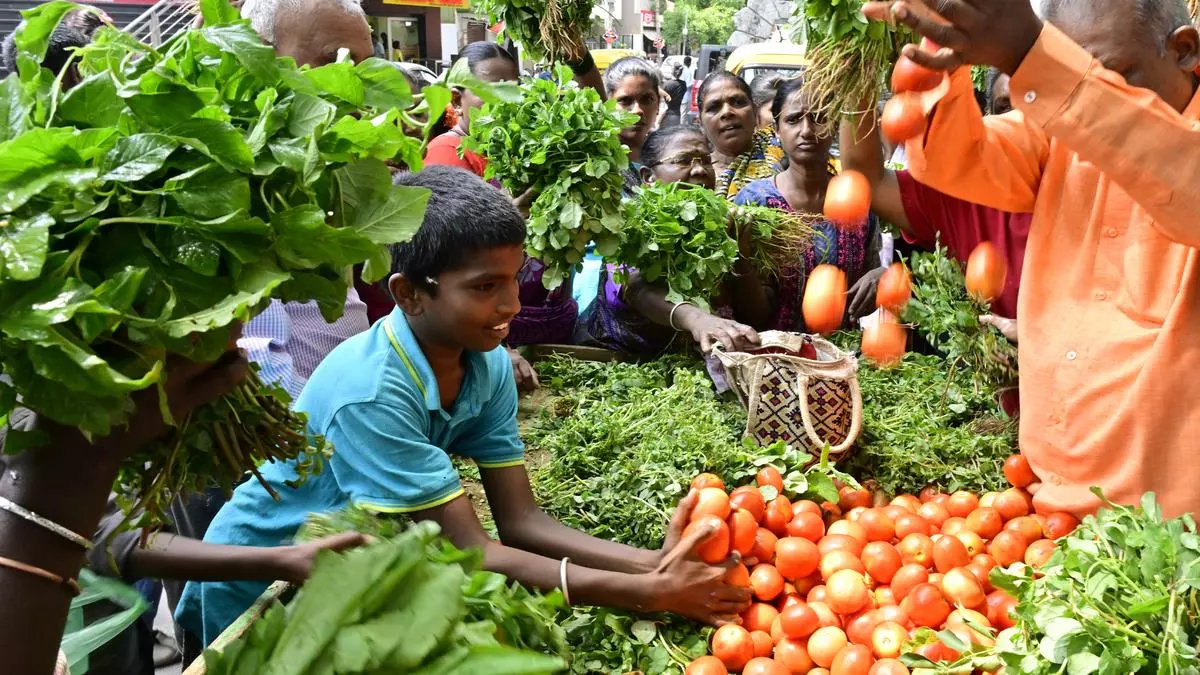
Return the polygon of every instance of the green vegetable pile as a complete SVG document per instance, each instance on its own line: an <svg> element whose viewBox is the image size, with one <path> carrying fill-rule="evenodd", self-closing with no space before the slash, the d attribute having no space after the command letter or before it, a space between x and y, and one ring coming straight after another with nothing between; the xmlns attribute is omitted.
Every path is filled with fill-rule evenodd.
<svg viewBox="0 0 1200 675"><path fill-rule="evenodd" d="M18 403L93 438L106 435L128 422L133 392L158 387L163 418L176 426L173 435L126 461L117 484L128 509L144 511L143 523L161 522L170 496L219 484L227 486L263 461L291 458L310 450L301 417L288 413L286 393L251 381L185 419L172 420L162 395L167 354L214 361L226 348L237 324L248 320L270 299L317 301L328 320L341 315L351 265L366 261L364 277L378 280L391 266L385 245L406 239L419 227L428 195L423 189L392 188L387 160L419 165L420 142L404 135L399 111L413 104L406 78L388 63L375 59L302 70L275 54L225 0L201 2L205 28L186 31L157 50L107 26L72 57L84 79L67 92L62 77L38 68L53 28L76 5L58 0L33 9L16 39L20 72L0 82L0 316L0 368L12 384L0 384L0 424ZM9 433L9 452L38 443L39 438Z"/></svg>
<svg viewBox="0 0 1200 675"><path fill-rule="evenodd" d="M560 658L505 645L501 639L514 637L505 630L505 618L514 608L501 604L487 606L503 598L496 592L505 586L503 576L481 571L482 554L459 551L438 536L437 525L426 521L387 541L344 553L321 552L310 578L289 605L275 605L243 635L220 651L205 651L206 675L271 675L399 673L427 675L455 673L495 673L529 675L558 672L566 665ZM531 603L515 611L553 612L562 601L557 591L540 607Z"/></svg>
<svg viewBox="0 0 1200 675"><path fill-rule="evenodd" d="M491 23L504 23L503 35L511 38L526 51L528 57L536 61L552 63L561 61L578 62L587 51L582 38L588 30L595 1L590 0L477 0L474 4L476 11L487 15Z"/></svg>
<svg viewBox="0 0 1200 675"><path fill-rule="evenodd" d="M621 130L637 121L635 116L618 110L614 101L602 101L595 89L581 88L571 80L570 69L559 67L556 81L533 79L522 83L522 100L490 103L472 115L470 136L463 140L463 146L488 158L487 179L496 178L514 197L532 190L536 193L527 222L527 252L547 266L542 279L547 288L556 288L579 267L589 243L594 240L600 255L611 254L616 248L623 223L620 203L624 181L621 171L629 169L628 150L619 140Z"/></svg>

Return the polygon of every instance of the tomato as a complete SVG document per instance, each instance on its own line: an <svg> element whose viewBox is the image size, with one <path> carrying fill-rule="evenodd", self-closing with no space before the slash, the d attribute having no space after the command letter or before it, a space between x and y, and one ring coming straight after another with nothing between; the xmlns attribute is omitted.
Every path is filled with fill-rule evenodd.
<svg viewBox="0 0 1200 675"><path fill-rule="evenodd" d="M1079 525L1079 521L1073 514L1065 512L1056 512L1047 516L1046 523L1044 530L1045 536L1050 539L1056 540L1071 533Z"/></svg>
<svg viewBox="0 0 1200 675"><path fill-rule="evenodd" d="M897 60L891 76L891 89L893 93L930 90L937 86L943 79L943 73L930 69L918 64L902 54Z"/></svg>
<svg viewBox="0 0 1200 675"><path fill-rule="evenodd" d="M790 503L785 497L780 496L768 503L762 523L765 527L778 536L785 536L787 533L787 526L793 517L792 510Z"/></svg>
<svg viewBox="0 0 1200 675"><path fill-rule="evenodd" d="M875 597L875 602L877 607L881 607L895 605L897 604L894 594L890 586L878 586L874 591Z"/></svg>
<svg viewBox="0 0 1200 675"><path fill-rule="evenodd" d="M965 531L965 518L961 517L952 516L942 523L941 532L948 535L955 535L960 532Z"/></svg>
<svg viewBox="0 0 1200 675"><path fill-rule="evenodd" d="M842 569L832 574L826 582L827 602L834 612L844 615L852 614L863 609L869 601L870 595L862 573L851 569Z"/></svg>
<svg viewBox="0 0 1200 675"><path fill-rule="evenodd" d="M930 569L933 565L933 542L926 534L912 533L902 539L897 547L904 563L918 563Z"/></svg>
<svg viewBox="0 0 1200 675"><path fill-rule="evenodd" d="M889 542L895 535L895 523L882 509L872 508L864 511L856 522L863 529L867 542Z"/></svg>
<svg viewBox="0 0 1200 675"><path fill-rule="evenodd" d="M727 523L730 534L730 549L736 551L743 556L747 556L754 547L758 526L752 514L744 509L739 509L728 516Z"/></svg>
<svg viewBox="0 0 1200 675"><path fill-rule="evenodd" d="M894 504L889 504L879 508L894 522L905 515L910 513L905 507Z"/></svg>
<svg viewBox="0 0 1200 675"><path fill-rule="evenodd" d="M967 529L977 534L982 538L986 540L994 538L1003 528L1003 518L995 508L980 507L968 515L966 519L966 525Z"/></svg>
<svg viewBox="0 0 1200 675"><path fill-rule="evenodd" d="M807 511L797 512L794 506L795 515L787 527L788 536L805 538L814 543L819 541L825 535L825 524L820 514Z"/></svg>
<svg viewBox="0 0 1200 675"><path fill-rule="evenodd" d="M849 511L854 508L859 507L870 507L872 503L872 496L870 491L864 488L856 489L849 486L844 486L839 489L839 507L844 511Z"/></svg>
<svg viewBox="0 0 1200 675"><path fill-rule="evenodd" d="M822 584L823 580L819 570L805 577L796 579L793 582L798 594L803 595L807 594L812 588Z"/></svg>
<svg viewBox="0 0 1200 675"><path fill-rule="evenodd" d="M721 562L728 556L730 548L730 531L724 520L711 514L705 514L690 523L685 529L682 536L686 539L697 530L712 527L711 533L701 541L695 550L699 558L705 562L712 564Z"/></svg>
<svg viewBox="0 0 1200 675"><path fill-rule="evenodd" d="M799 537L785 537L777 541L775 548L775 565L784 578L792 580L807 577L817 570L821 557L817 545L807 539Z"/></svg>
<svg viewBox="0 0 1200 675"><path fill-rule="evenodd" d="M839 329L844 318L847 287L845 273L834 265L822 264L814 268L806 282L802 303L802 309L806 330L815 333L827 333ZM831 180L830 188L834 187Z"/></svg>
<svg viewBox="0 0 1200 675"><path fill-rule="evenodd" d="M951 609L940 589L929 583L919 584L910 591L904 602L909 605L906 609L912 622L918 626L934 628L941 626L950 613Z"/></svg>
<svg viewBox="0 0 1200 675"><path fill-rule="evenodd" d="M988 547L988 553L997 561L997 565L1004 567L1023 560L1027 546L1027 543L1021 535L1010 531L1003 531L996 535Z"/></svg>
<svg viewBox="0 0 1200 675"><path fill-rule="evenodd" d="M1020 516L1011 520L1006 523L1004 529L1008 531L1013 531L1021 535L1028 542L1032 542L1042 538L1043 534L1043 529L1036 519L1030 516Z"/></svg>
<svg viewBox="0 0 1200 675"><path fill-rule="evenodd" d="M975 562L971 562L965 567L976 579L985 593L991 592L993 588L990 581L990 572L994 565L989 566L980 564Z"/></svg>
<svg viewBox="0 0 1200 675"><path fill-rule="evenodd" d="M750 577L750 584L756 598L764 602L773 600L783 591L784 581L783 577L773 565L760 563L751 570Z"/></svg>
<svg viewBox="0 0 1200 675"><path fill-rule="evenodd" d="M1040 539L1030 544L1026 550L1024 557L1024 562L1028 565L1036 569L1044 566L1054 552L1056 546L1054 540L1044 539Z"/></svg>
<svg viewBox="0 0 1200 675"><path fill-rule="evenodd" d="M866 222L869 212L871 200L871 189L870 182L862 173L852 170L844 170L829 181L826 190L823 212L826 219L844 228L858 228Z"/></svg>
<svg viewBox="0 0 1200 675"><path fill-rule="evenodd" d="M715 656L709 655L699 657L691 662L684 671L684 675L728 675L729 671L723 662Z"/></svg>
<svg viewBox="0 0 1200 675"><path fill-rule="evenodd" d="M836 656L848 643L847 635L838 627L822 627L810 636L807 647L809 655L818 666L825 667L830 667L833 663Z"/></svg>
<svg viewBox="0 0 1200 675"><path fill-rule="evenodd" d="M986 599L987 617L991 625L1002 630L1015 625L1015 617L1013 613L1018 601L1012 596L1000 589L989 594Z"/></svg>
<svg viewBox="0 0 1200 675"><path fill-rule="evenodd" d="M886 623L889 621L900 624L901 626L908 627L908 611L897 604L895 605L885 605L875 610L875 615L878 616L881 623Z"/></svg>
<svg viewBox="0 0 1200 675"><path fill-rule="evenodd" d="M880 541L876 541L867 544L864 548L861 557L866 572L877 582L881 584L890 584L896 573L903 566L903 559L895 547L888 543Z"/></svg>
<svg viewBox="0 0 1200 675"><path fill-rule="evenodd" d="M910 563L902 566L893 577L890 586L897 602L903 601L915 586L928 582L929 576L928 570L925 566L915 563Z"/></svg>
<svg viewBox="0 0 1200 675"><path fill-rule="evenodd" d="M727 584L750 588L750 575L745 565L740 562L726 572L724 579Z"/></svg>
<svg viewBox="0 0 1200 675"><path fill-rule="evenodd" d="M962 542L969 555L975 556L985 552L985 544L983 540L979 535L972 531L964 529L953 536Z"/></svg>
<svg viewBox="0 0 1200 675"><path fill-rule="evenodd" d="M746 664L742 671L742 675L791 675L790 671L782 665L770 658L764 657L755 657Z"/></svg>
<svg viewBox="0 0 1200 675"><path fill-rule="evenodd" d="M698 490L709 487L714 487L723 491L725 486L721 478L711 473L701 473L694 478L691 484L691 488Z"/></svg>
<svg viewBox="0 0 1200 675"><path fill-rule="evenodd" d="M831 668L831 675L868 675L869 671L875 660L869 648L862 645L851 644L846 646L836 655Z"/></svg>
<svg viewBox="0 0 1200 675"><path fill-rule="evenodd" d="M975 494L964 491L959 491L952 494L947 505L947 509L951 516L965 518L979 507L979 501Z"/></svg>
<svg viewBox="0 0 1200 675"><path fill-rule="evenodd" d="M983 241L975 247L968 260L966 272L966 288L971 295L984 302L991 302L1001 295L1005 286L1007 275L1007 269L1005 257L996 246L988 241Z"/></svg>
<svg viewBox="0 0 1200 675"><path fill-rule="evenodd" d="M850 643L869 646L871 634L876 626L881 622L875 610L869 607L847 617L844 623L844 629Z"/></svg>
<svg viewBox="0 0 1200 675"><path fill-rule="evenodd" d="M886 621L877 625L871 635L871 647L875 656L879 658L898 658L901 653L903 645L909 638L908 630L902 624L892 621Z"/></svg>
<svg viewBox="0 0 1200 675"><path fill-rule="evenodd" d="M742 486L731 492L729 498L729 502L731 510L744 509L751 513L756 522L761 522L764 516L766 508L765 500L758 488L750 486Z"/></svg>
<svg viewBox="0 0 1200 675"><path fill-rule="evenodd" d="M834 533L825 535L818 543L818 547L822 555L826 555L834 551L839 550L848 552L856 556L860 555L864 547L864 543L858 539L845 534L840 534Z"/></svg>
<svg viewBox="0 0 1200 675"><path fill-rule="evenodd" d="M691 514L690 518L693 522L705 515L713 515L723 520L727 519L730 513L729 497L721 488L707 487L698 490L696 504Z"/></svg>
<svg viewBox="0 0 1200 675"><path fill-rule="evenodd" d="M835 550L823 556L820 562L820 569L823 580L828 581L833 574L842 570L851 570L860 574L865 574L865 567L859 557L847 551L841 550Z"/></svg>
<svg viewBox="0 0 1200 675"><path fill-rule="evenodd" d="M890 504L904 509L910 513L915 514L918 510L921 504L920 500L916 497L910 494L901 494L892 499ZM893 519L897 519L897 516L893 516Z"/></svg>
<svg viewBox="0 0 1200 675"><path fill-rule="evenodd" d="M959 567L946 572L941 583L943 594L950 603L960 605L967 608L979 607L985 600L985 592L976 577L964 567Z"/></svg>
<svg viewBox="0 0 1200 675"><path fill-rule="evenodd" d="M769 633L762 631L752 631L750 635L754 646L754 657L769 657L773 650L775 642Z"/></svg>
<svg viewBox="0 0 1200 675"><path fill-rule="evenodd" d="M896 537L902 540L910 534L918 534L928 536L932 531L930 524L922 517L913 513L903 515L901 518L895 520L895 533Z"/></svg>
<svg viewBox="0 0 1200 675"><path fill-rule="evenodd" d="M910 670L900 661L894 658L885 658L876 661L869 671L868 675L910 675Z"/></svg>
<svg viewBox="0 0 1200 675"><path fill-rule="evenodd" d="M803 675L809 672L814 664L806 648L804 640L786 638L775 644L774 653L775 661L781 665L794 675Z"/></svg>
<svg viewBox="0 0 1200 675"><path fill-rule="evenodd" d="M987 492L980 496L979 501L979 508L994 508L995 501L999 494L998 492Z"/></svg>
<svg viewBox="0 0 1200 675"><path fill-rule="evenodd" d="M1007 459L1003 465L1003 470L1005 477L1012 486L1019 488L1025 488L1034 482L1035 476L1027 459L1021 454L1014 454Z"/></svg>
<svg viewBox="0 0 1200 675"><path fill-rule="evenodd" d="M754 655L754 645L749 631L742 627L735 624L727 624L720 627L713 633L711 647L712 655L721 661L727 669L734 671L741 670Z"/></svg>
<svg viewBox="0 0 1200 675"><path fill-rule="evenodd" d="M967 565L970 561L970 556L964 545L958 538L948 535L942 535L934 544L933 551L934 567L943 574L954 568Z"/></svg>
<svg viewBox="0 0 1200 675"><path fill-rule="evenodd" d="M825 603L827 602L827 591L825 585L821 584L810 589L805 601L811 604L816 602Z"/></svg>
<svg viewBox="0 0 1200 675"><path fill-rule="evenodd" d="M847 520L841 520L831 524L828 529L828 536L835 536L842 535L850 537L858 541L860 545L865 545L867 541L867 537L865 529L860 523Z"/></svg>
<svg viewBox="0 0 1200 675"><path fill-rule="evenodd" d="M911 280L909 272L903 263L897 262L889 266L879 280L876 293L876 306L885 309L894 314L899 314L911 297Z"/></svg>
<svg viewBox="0 0 1200 675"><path fill-rule="evenodd" d="M810 607L817 615L820 621L820 627L832 626L840 628L841 622L837 615L833 612L825 602L821 601L813 601L808 603Z"/></svg>
<svg viewBox="0 0 1200 675"><path fill-rule="evenodd" d="M923 518L935 528L941 528L944 523L950 516L946 508L941 504L931 501L923 504L918 510L918 515Z"/></svg>
<svg viewBox="0 0 1200 675"><path fill-rule="evenodd" d="M742 625L747 631L756 631L770 632L772 624L779 615L778 609L768 604L755 602L741 615Z"/></svg>
<svg viewBox="0 0 1200 675"><path fill-rule="evenodd" d="M1019 488L1009 488L1000 494L995 501L994 507L1000 514L1002 518L1006 521L1019 517L1026 516L1029 512L1029 505Z"/></svg>
<svg viewBox="0 0 1200 675"><path fill-rule="evenodd" d="M812 513L819 516L823 516L823 512L819 504L811 500L800 500L793 503L793 509L795 514L804 513Z"/></svg>
<svg viewBox="0 0 1200 675"><path fill-rule="evenodd" d="M766 465L756 473L756 481L759 486L772 486L781 494L783 490L783 479L779 469L771 465Z"/></svg>
<svg viewBox="0 0 1200 675"><path fill-rule="evenodd" d="M775 534L763 527L759 527L756 534L754 547L751 550L749 557L753 558L760 562L769 562L773 561L775 554L775 547L778 539Z"/></svg>
<svg viewBox="0 0 1200 675"><path fill-rule="evenodd" d="M808 603L800 602L785 609L780 615L781 628L787 637L797 639L806 638L820 626L820 619L815 610Z"/></svg>
<svg viewBox="0 0 1200 675"><path fill-rule="evenodd" d="M959 653L938 641L922 645L915 650L917 654L924 657L933 662L945 662L954 661L959 658Z"/></svg>
<svg viewBox="0 0 1200 675"><path fill-rule="evenodd" d="M877 320L863 330L861 341L861 349L864 355L880 368L889 368L899 363L905 354L907 346L907 330L889 311L883 310Z"/></svg>
<svg viewBox="0 0 1200 675"><path fill-rule="evenodd" d="M925 109L920 97L912 93L901 93L893 96L885 105L880 118L880 127L883 134L888 140L897 145L919 136L926 129L927 119Z"/></svg>

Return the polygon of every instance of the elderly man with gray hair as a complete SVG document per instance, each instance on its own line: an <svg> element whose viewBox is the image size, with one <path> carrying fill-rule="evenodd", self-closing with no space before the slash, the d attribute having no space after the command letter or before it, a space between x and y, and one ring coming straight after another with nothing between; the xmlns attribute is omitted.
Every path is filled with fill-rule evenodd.
<svg viewBox="0 0 1200 675"><path fill-rule="evenodd" d="M241 15L248 20L266 43L273 45L278 56L291 56L298 65L316 67L335 62L339 49L346 48L352 60L357 62L374 55L370 28L358 0L246 0L241 6Z"/></svg>

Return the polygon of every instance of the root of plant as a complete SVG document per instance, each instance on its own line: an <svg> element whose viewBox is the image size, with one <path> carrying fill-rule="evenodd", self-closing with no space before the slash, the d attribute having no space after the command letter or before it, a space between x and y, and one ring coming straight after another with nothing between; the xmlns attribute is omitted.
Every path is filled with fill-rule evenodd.
<svg viewBox="0 0 1200 675"><path fill-rule="evenodd" d="M824 41L810 48L807 57L811 63L804 73L803 89L815 113L829 120L836 120L845 116L876 108L882 83L890 71L897 52L897 45L890 39L883 41Z"/></svg>

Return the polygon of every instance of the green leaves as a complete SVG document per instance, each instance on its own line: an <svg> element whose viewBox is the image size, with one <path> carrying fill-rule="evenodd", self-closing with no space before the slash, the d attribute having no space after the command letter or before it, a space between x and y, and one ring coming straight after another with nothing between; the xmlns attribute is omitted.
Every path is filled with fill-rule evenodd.
<svg viewBox="0 0 1200 675"><path fill-rule="evenodd" d="M41 273L48 249L48 240L50 228L54 220L45 214L37 214L31 218L23 219L0 220L0 280L10 279L21 281L36 279Z"/></svg>
<svg viewBox="0 0 1200 675"><path fill-rule="evenodd" d="M389 171L381 161L363 159L335 171L334 178L340 189L340 208L336 215L343 227L349 228L373 243L384 245L407 240L419 229L429 197L428 189L405 186L392 186Z"/></svg>

